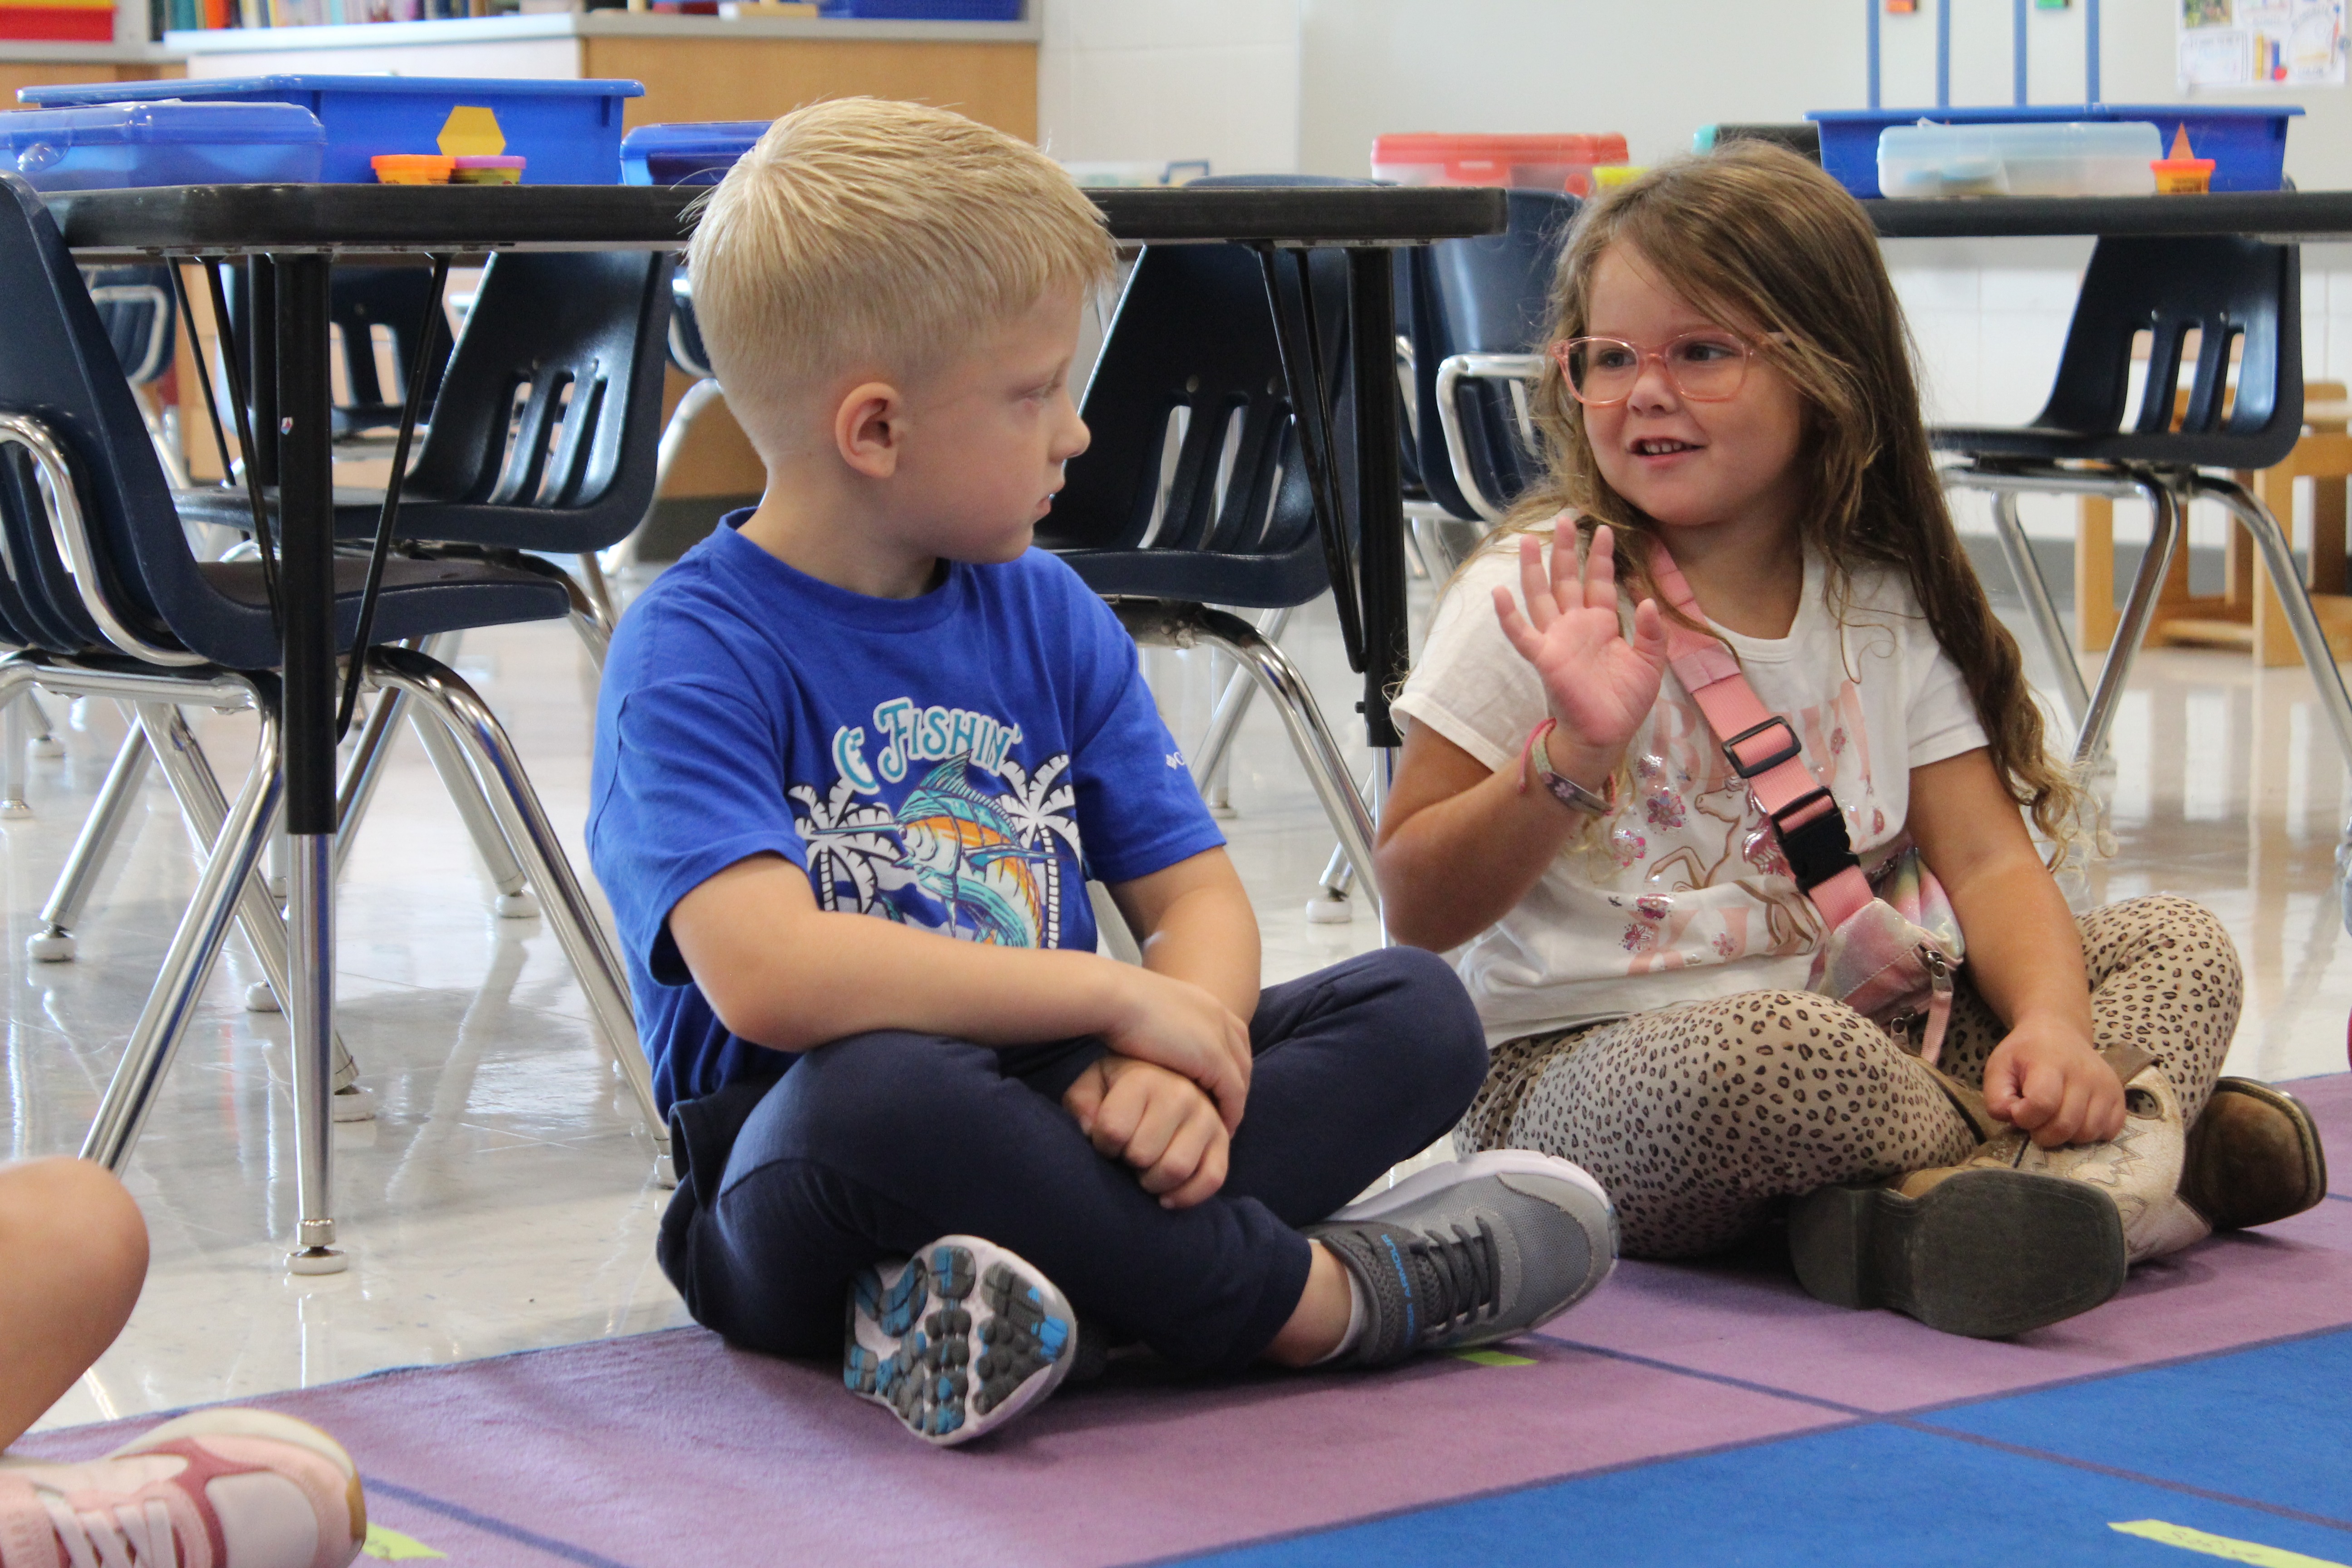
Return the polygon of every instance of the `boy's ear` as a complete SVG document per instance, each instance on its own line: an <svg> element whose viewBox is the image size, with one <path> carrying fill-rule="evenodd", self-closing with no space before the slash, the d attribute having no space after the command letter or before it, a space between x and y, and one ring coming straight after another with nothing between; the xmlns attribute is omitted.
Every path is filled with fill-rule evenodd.
<svg viewBox="0 0 2352 1568"><path fill-rule="evenodd" d="M884 479L894 474L907 432L907 412L904 399L894 385L871 381L853 388L836 406L833 433L838 453L850 468L868 478Z"/></svg>

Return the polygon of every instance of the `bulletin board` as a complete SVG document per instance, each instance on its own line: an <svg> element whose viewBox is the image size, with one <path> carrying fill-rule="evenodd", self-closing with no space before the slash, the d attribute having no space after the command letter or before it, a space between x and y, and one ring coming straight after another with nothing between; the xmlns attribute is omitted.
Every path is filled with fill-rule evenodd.
<svg viewBox="0 0 2352 1568"><path fill-rule="evenodd" d="M2347 78L2347 0L2177 0L2179 22L2178 81L2181 88L2302 87L2345 84Z"/></svg>

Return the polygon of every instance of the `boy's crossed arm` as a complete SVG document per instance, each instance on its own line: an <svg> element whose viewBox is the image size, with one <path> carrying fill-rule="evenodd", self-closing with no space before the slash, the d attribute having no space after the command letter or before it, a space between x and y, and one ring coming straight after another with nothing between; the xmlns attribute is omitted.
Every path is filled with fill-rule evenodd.
<svg viewBox="0 0 2352 1568"><path fill-rule="evenodd" d="M1144 1185L1171 1207L1188 1206L1213 1194L1224 1177L1226 1142L1242 1118L1252 1064L1247 1018L1257 1004L1259 950L1254 912L1223 850L1218 847L1110 889L1143 946L1143 969L1083 952L969 943L862 914L822 910L802 868L773 853L740 860L694 888L670 911L668 929L702 994L732 1034L792 1053L877 1028L930 1031L990 1046L1019 1046L1091 1034L1115 1053L1083 1073L1063 1100L1099 1151L1138 1167Z"/></svg>

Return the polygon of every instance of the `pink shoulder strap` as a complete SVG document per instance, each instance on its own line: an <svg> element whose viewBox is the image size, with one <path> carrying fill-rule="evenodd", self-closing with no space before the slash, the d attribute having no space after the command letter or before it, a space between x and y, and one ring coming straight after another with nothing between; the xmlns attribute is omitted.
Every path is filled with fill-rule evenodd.
<svg viewBox="0 0 2352 1568"><path fill-rule="evenodd" d="M1852 852L1842 812L1831 793L1805 764L1794 726L1767 709L1745 678L1736 658L1722 641L1668 616L1664 625L1670 668L1698 706L1734 771L1745 779L1759 807L1772 823L1799 885L1832 931L1875 897ZM1666 602L1695 624L1708 624L1685 579L1666 552L1659 548L1651 553L1651 574Z"/></svg>

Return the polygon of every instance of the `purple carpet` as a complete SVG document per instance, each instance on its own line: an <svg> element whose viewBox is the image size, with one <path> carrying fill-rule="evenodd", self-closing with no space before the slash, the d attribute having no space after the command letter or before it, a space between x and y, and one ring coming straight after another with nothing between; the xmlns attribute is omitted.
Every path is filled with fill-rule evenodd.
<svg viewBox="0 0 2352 1568"><path fill-rule="evenodd" d="M361 1461L375 1521L463 1564L850 1563L919 1560L1087 1567L1175 1557L1474 1496L2128 1371L2352 1324L2352 1195L2266 1231L2220 1238L2137 1273L2123 1295L2099 1310L2010 1343L1955 1340L1887 1313L1849 1313L1809 1300L1780 1266L1625 1264L1601 1292L1544 1333L1508 1347L1524 1365L1438 1358L1388 1375L1262 1376L1208 1386L1163 1380L1133 1366L1062 1395L974 1450L934 1452L908 1438L887 1415L842 1394L835 1369L736 1352L699 1330L676 1331L446 1367L403 1371L252 1401L310 1419L339 1436ZM2352 1074L2298 1083L2337 1151L2352 1151ZM16 1451L64 1458L100 1453L147 1421L40 1434Z"/></svg>

